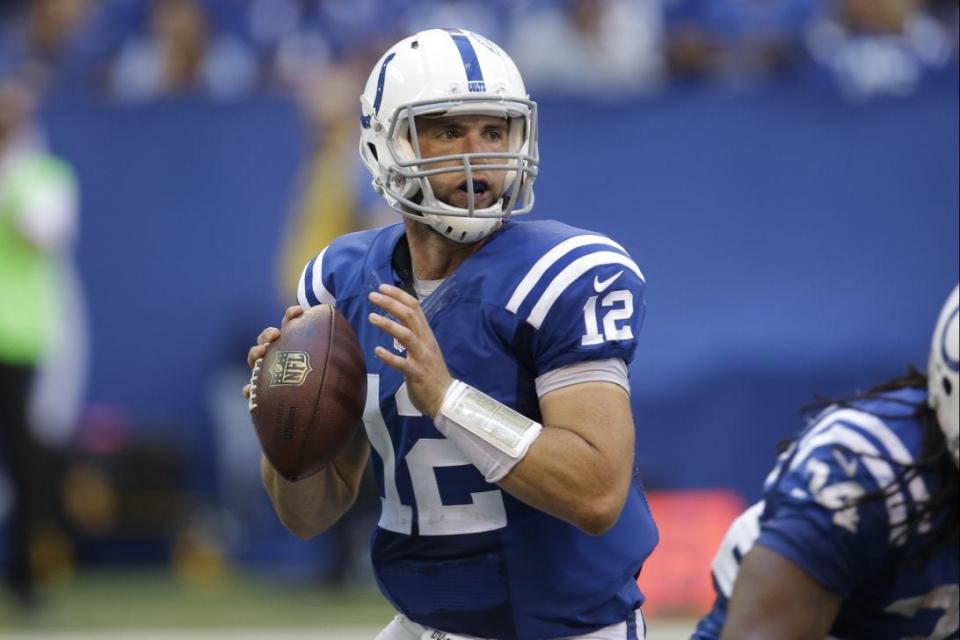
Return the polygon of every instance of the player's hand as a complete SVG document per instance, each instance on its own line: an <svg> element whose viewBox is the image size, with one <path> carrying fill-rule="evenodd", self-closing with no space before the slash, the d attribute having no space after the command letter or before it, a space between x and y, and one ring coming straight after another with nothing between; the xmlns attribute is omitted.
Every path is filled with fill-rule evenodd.
<svg viewBox="0 0 960 640"><path fill-rule="evenodd" d="M369 322L392 337L405 347L405 357L378 346L375 350L375 355L388 365L403 374L411 402L424 415L432 417L438 413L445 393L452 380L437 341L417 299L399 288L384 284L377 291L369 294L370 301L394 317L396 321L378 313L370 313Z"/></svg>
<svg viewBox="0 0 960 640"><path fill-rule="evenodd" d="M255 365L256 361L263 357L266 353L267 346L274 341L280 336L280 330L274 327L267 327L258 335L256 345L252 347L248 350L247 361L248 366L251 370ZM284 328L289 321L301 315L304 311L302 307L298 305L287 307L280 326ZM251 391L251 384L245 384L242 389L242 393L244 398L248 399Z"/></svg>

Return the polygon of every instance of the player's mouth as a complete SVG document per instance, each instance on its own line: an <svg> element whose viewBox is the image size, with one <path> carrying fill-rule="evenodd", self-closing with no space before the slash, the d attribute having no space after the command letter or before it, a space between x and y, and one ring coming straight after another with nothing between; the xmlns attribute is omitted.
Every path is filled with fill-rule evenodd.
<svg viewBox="0 0 960 640"><path fill-rule="evenodd" d="M486 193L489 189L488 181L475 179L472 181L474 193L478 198ZM459 187L459 190L465 193L469 193L468 181L464 181Z"/></svg>
<svg viewBox="0 0 960 640"><path fill-rule="evenodd" d="M489 183L485 180L475 178L472 182L474 197L474 207L481 207L486 205L492 194ZM459 185L458 190L469 197L469 183L465 181Z"/></svg>

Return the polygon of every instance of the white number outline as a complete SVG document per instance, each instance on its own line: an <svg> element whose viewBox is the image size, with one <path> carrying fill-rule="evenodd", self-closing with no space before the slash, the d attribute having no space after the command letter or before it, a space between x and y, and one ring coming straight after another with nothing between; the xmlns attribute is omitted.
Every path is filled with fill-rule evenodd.
<svg viewBox="0 0 960 640"><path fill-rule="evenodd" d="M859 483L852 481L837 482L827 485L831 471L830 466L825 462L816 458L810 458L807 462L805 469L811 475L808 487L815 500L833 512L832 520L834 524L847 530L856 535L859 524L859 517L856 502L865 492L863 488Z"/></svg>
<svg viewBox="0 0 960 640"><path fill-rule="evenodd" d="M629 340L633 338L632 327L628 324L618 328L616 322L627 320L634 314L633 294L629 290L619 289L610 292L603 297L600 304L602 308L611 308L603 314L603 334L599 333L599 328L597 304L598 295L589 297L583 308L584 320L586 331L581 340L581 346L590 346L600 344L608 340ZM616 306L619 302L623 306Z"/></svg>
<svg viewBox="0 0 960 640"><path fill-rule="evenodd" d="M404 457L409 472L417 510L418 529L421 535L458 535L490 531L503 528L508 524L501 490L495 489L471 493L471 503L460 505L445 505L442 501L435 469L454 466L465 466L471 464L451 441L441 438L420 438L410 449ZM367 374L367 395L363 418L364 426L372 447L382 460L384 494L379 526L384 529L407 535L412 535L412 506L401 503L397 486L395 451L379 405L380 374ZM404 382L394 396L399 415L411 417L422 416L412 405Z"/></svg>

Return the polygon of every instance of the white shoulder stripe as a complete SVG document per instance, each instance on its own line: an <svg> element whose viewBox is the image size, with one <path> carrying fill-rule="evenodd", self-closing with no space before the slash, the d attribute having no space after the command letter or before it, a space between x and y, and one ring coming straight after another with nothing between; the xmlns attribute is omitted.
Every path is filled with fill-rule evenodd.
<svg viewBox="0 0 960 640"><path fill-rule="evenodd" d="M560 243L551 249L540 258L527 273L516 288L506 306L510 312L515 313L534 287L539 281L547 270L565 255L580 247L592 244L602 244L615 247L626 253L622 246L605 236L592 234L576 236Z"/></svg>
<svg viewBox="0 0 960 640"><path fill-rule="evenodd" d="M861 460L880 489L886 487L896 480L896 474L890 464L876 456L887 456L897 463L908 464L913 463L913 457L893 431L877 417L865 412L852 409L842 409L831 413L803 439L789 468L794 469L804 462L813 450L821 446L837 444L864 455ZM888 495L886 502L891 531L890 536L891 541L898 538L904 527L898 526L906 517L905 501L901 491ZM916 475L907 485L911 498L915 503L929 500L929 493L921 475ZM878 439L887 451L883 453L854 428L860 427ZM921 531L929 527L929 523L920 523Z"/></svg>
<svg viewBox="0 0 960 640"><path fill-rule="evenodd" d="M878 439L894 461L903 464L910 464L914 462L914 458L900 439L886 423L876 416L867 412L849 408L845 408L832 412L824 417L826 423L844 421L862 428Z"/></svg>
<svg viewBox="0 0 960 640"><path fill-rule="evenodd" d="M610 264L617 264L625 266L635 273L640 279L644 279L643 275L638 266L628 256L610 251L602 251L589 254L576 259L560 272L551 282L543 293L526 320L530 324L535 328L539 329L553 305L567 287L585 273L596 266Z"/></svg>
<svg viewBox="0 0 960 640"><path fill-rule="evenodd" d="M297 292L297 299L298 303L301 307L306 308L309 306L306 296L305 287L307 270L310 266L309 260L305 266L298 283Z"/></svg>
<svg viewBox="0 0 960 640"><path fill-rule="evenodd" d="M879 418L866 412L852 409L844 409L831 414L837 420L844 420L862 428L878 439L889 456L899 464L911 464L915 462L914 457L893 430ZM921 475L917 474L908 484L908 488L914 502L921 502L929 499L929 493ZM920 526L921 533L929 527L929 522L923 522Z"/></svg>
<svg viewBox="0 0 960 640"><path fill-rule="evenodd" d="M832 422L828 428L811 437L805 439L804 443L791 463L790 468L795 469L806 461L812 451L822 446L839 445L866 455L860 458L879 488L886 487L895 480L895 473L889 463L876 457L880 453L866 438L844 423ZM885 501L889 528L889 538L891 542L899 537L903 529L902 523L907 519L906 504L901 491L896 491L888 494Z"/></svg>
<svg viewBox="0 0 960 640"><path fill-rule="evenodd" d="M322 266L327 247L322 250L314 259L307 263L299 281L297 291L297 298L299 305L305 308L312 306L311 299L308 295L307 288L308 275L311 282L311 289L310 294L317 300L319 304L328 304L335 307L335 297L323 286L323 271ZM307 270L312 267L312 269L309 274Z"/></svg>
<svg viewBox="0 0 960 640"><path fill-rule="evenodd" d="M320 303L335 306L336 301L334 297L325 287L323 283L323 259L328 248L327 246L319 254L313 264L313 275L312 279L313 291L316 298Z"/></svg>

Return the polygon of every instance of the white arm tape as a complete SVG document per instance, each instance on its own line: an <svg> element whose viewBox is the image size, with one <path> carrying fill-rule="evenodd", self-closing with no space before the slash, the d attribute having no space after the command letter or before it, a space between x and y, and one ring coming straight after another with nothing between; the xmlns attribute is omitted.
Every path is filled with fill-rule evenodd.
<svg viewBox="0 0 960 640"><path fill-rule="evenodd" d="M478 390L458 380L454 380L446 391L440 410L433 420L438 431L457 446L470 462L478 468L488 482L495 483L507 475L526 454L533 441L541 434L542 426Z"/></svg>

